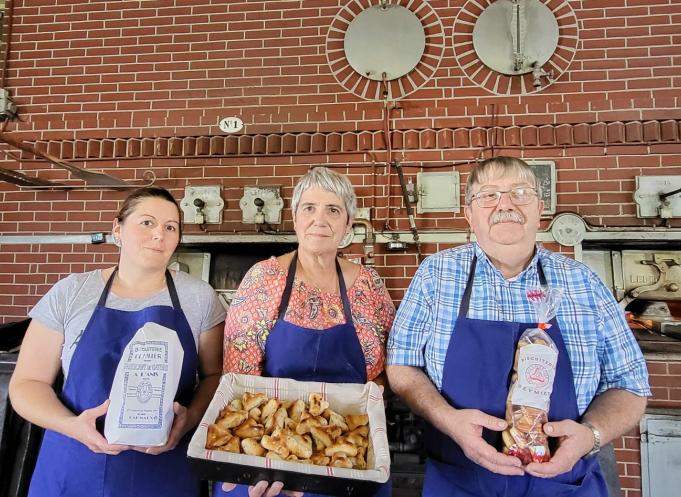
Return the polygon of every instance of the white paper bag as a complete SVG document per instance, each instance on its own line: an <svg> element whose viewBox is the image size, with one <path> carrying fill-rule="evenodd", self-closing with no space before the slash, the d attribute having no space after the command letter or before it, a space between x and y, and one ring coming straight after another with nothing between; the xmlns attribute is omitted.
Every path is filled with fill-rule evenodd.
<svg viewBox="0 0 681 497"><path fill-rule="evenodd" d="M104 436L109 443L142 446L161 446L166 443L174 418L173 403L178 387L182 367L184 351L176 331L152 322L148 322L137 331L124 350L116 371L110 394L110 403L105 420Z"/></svg>

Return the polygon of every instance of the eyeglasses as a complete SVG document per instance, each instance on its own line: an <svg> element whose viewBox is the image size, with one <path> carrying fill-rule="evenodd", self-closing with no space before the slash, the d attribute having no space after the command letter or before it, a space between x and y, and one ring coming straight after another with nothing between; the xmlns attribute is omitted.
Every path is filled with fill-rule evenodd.
<svg viewBox="0 0 681 497"><path fill-rule="evenodd" d="M501 199L502 194L508 193L511 201L514 205L528 205L537 195L536 189L531 187L522 187L516 187L509 190L501 191L481 191L473 195L469 204L474 200L476 200L479 207L483 208L496 207Z"/></svg>

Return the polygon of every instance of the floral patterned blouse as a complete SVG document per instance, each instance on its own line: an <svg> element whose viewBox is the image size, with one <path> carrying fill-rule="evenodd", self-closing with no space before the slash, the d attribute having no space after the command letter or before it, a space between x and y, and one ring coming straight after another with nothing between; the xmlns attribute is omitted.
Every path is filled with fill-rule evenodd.
<svg viewBox="0 0 681 497"><path fill-rule="evenodd" d="M268 335L276 320L281 299L285 287L288 270L281 267L277 259L273 257L255 264L245 275L229 308L225 323L223 367L224 371L244 374L261 375L263 370L265 345ZM362 266L356 280L347 290L354 325L366 360L367 378L371 381L383 371L385 362L385 346L395 313L395 308L382 280L374 269ZM340 295L326 293L301 281L295 277L285 320L296 325L313 329L323 330L344 322L343 304Z"/></svg>

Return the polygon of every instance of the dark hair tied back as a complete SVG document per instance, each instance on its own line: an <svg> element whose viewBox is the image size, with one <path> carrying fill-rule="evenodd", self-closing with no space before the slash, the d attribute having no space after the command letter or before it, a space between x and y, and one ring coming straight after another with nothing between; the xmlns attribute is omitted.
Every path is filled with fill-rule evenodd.
<svg viewBox="0 0 681 497"><path fill-rule="evenodd" d="M181 211L177 202L170 192L163 187L153 186L140 188L132 192L124 201L116 217L119 223L123 223L141 201L147 198L159 198L167 201L175 205L181 220ZM181 234L181 225L180 227L180 236Z"/></svg>

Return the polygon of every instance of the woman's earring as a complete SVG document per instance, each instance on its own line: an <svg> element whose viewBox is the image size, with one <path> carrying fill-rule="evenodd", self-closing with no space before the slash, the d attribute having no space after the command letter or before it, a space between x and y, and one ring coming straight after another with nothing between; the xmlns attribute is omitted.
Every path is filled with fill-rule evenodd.
<svg viewBox="0 0 681 497"><path fill-rule="evenodd" d="M114 245L120 248L121 246L121 242L119 238L114 235L112 235Z"/></svg>

